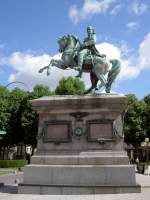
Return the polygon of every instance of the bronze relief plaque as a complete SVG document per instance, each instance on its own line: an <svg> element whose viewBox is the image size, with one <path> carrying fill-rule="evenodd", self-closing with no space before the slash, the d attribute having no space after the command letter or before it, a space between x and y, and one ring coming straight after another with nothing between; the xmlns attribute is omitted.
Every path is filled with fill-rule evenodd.
<svg viewBox="0 0 150 200"><path fill-rule="evenodd" d="M112 141L114 139L113 128L113 120L89 120L91 121L87 121L87 129L88 141L95 142L99 140L108 141Z"/></svg>
<svg viewBox="0 0 150 200"><path fill-rule="evenodd" d="M48 121L50 122L45 122L44 125L45 129L44 127L45 132L44 137L44 142L52 142L57 143L66 142L70 142L71 140L71 125L70 121Z"/></svg>

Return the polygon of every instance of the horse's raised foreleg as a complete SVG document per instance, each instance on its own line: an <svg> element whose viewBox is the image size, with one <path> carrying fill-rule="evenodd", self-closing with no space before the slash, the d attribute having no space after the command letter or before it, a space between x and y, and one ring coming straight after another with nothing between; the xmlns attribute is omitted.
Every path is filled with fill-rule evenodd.
<svg viewBox="0 0 150 200"><path fill-rule="evenodd" d="M66 69L64 60L60 59L54 60L56 59L52 59L49 65L49 66L53 66L61 69Z"/></svg>
<svg viewBox="0 0 150 200"><path fill-rule="evenodd" d="M51 67L56 67L60 69L66 69L66 67L64 61L61 59L56 59L58 60L52 59L47 69L47 76L51 74L50 73Z"/></svg>
<svg viewBox="0 0 150 200"><path fill-rule="evenodd" d="M40 71L37 72L41 73L45 70L49 68L49 64L48 66L46 66L38 70Z"/></svg>
<svg viewBox="0 0 150 200"><path fill-rule="evenodd" d="M52 59L51 59L50 63L48 63L50 64L44 67L39 70L39 73L41 73L45 70L47 70L47 76L50 75L50 71L52 67L56 67L62 69L66 69L66 67L64 61L61 59L56 59L58 60Z"/></svg>
<svg viewBox="0 0 150 200"><path fill-rule="evenodd" d="M108 74L106 86L106 93L110 93L112 83L113 83L119 73L121 68L121 64L119 60L115 59L110 60L111 64L112 62L112 67Z"/></svg>
<svg viewBox="0 0 150 200"><path fill-rule="evenodd" d="M41 73L45 70L47 70L47 75L51 74L50 73L50 67L54 65L53 64L55 60L53 59L52 59L49 64L49 65L46 66L40 69L38 72ZM48 73L48 71L49 71L49 72Z"/></svg>

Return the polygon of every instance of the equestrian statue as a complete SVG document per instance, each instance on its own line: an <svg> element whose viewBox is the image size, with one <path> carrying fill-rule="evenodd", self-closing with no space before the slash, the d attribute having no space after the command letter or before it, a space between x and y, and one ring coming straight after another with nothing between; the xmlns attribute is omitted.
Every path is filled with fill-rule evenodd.
<svg viewBox="0 0 150 200"><path fill-rule="evenodd" d="M100 52L95 48L96 40L96 35L94 30L92 26L88 26L87 29L87 36L84 40L83 44L82 45L80 41L76 36L72 35L66 35L58 39L59 51L61 53L62 53L61 59L51 59L49 65L44 67L39 70L39 73L41 73L45 70L47 70L47 75L50 75L50 71L52 67L56 67L64 70L68 68L78 71L78 73L76 77L81 78L82 76L82 72L86 72L90 73L90 77L92 85L91 86L85 93L86 94L97 90L104 86L106 93L110 93L111 88L112 84L116 78L120 71L121 65L120 61L116 59L110 59L112 60L107 59L106 55L98 53ZM99 86L98 82L100 82Z"/></svg>

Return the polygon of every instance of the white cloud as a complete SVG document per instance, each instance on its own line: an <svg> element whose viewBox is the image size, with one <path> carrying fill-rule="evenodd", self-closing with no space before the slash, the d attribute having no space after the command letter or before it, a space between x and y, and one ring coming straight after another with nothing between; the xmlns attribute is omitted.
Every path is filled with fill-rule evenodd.
<svg viewBox="0 0 150 200"><path fill-rule="evenodd" d="M126 26L131 30L137 30L140 26L138 22L132 21L128 23L127 24Z"/></svg>
<svg viewBox="0 0 150 200"><path fill-rule="evenodd" d="M138 60L139 66L141 70L145 68L148 69L150 69L150 54L149 56L150 48L150 32L144 39L142 43L140 44L138 54L139 52L139 56Z"/></svg>
<svg viewBox="0 0 150 200"><path fill-rule="evenodd" d="M122 71L120 74L120 78L123 79L135 78L136 77L144 70L150 70L150 58L149 54L150 50L150 33L148 34L147 34L143 41L139 44L139 47L137 52L136 55L132 55L127 59L123 60Z"/></svg>
<svg viewBox="0 0 150 200"><path fill-rule="evenodd" d="M134 62L133 63L133 58L131 56L127 58L124 58L124 52L122 51L122 47L118 47L112 44L108 43L104 43L97 45L97 50L98 48L99 52L105 54L110 59L118 59L120 60L122 65L121 66L121 71L118 77L119 80L125 80L135 78L139 73L139 69L134 66L133 64Z"/></svg>
<svg viewBox="0 0 150 200"><path fill-rule="evenodd" d="M54 89L58 84L59 80L63 77L72 76L74 76L78 73L73 70L63 70L56 68L57 67L52 68L51 75L47 77L45 73L39 74L38 71L41 67L48 65L52 57L48 55L46 54L39 56L35 56L31 54L28 53L14 52L8 58L2 59L4 60L3 64L8 65L13 68L16 72L12 74L10 74L8 81L10 82L17 81L21 81L25 83L30 87L28 88L32 88L37 84L44 84L50 86L51 89ZM102 43L102 44L95 45L100 52L101 53L106 54L109 59L118 59L122 60L123 65L122 66L122 70L120 75L120 79L127 79L136 76L136 72L135 68L130 67L130 62L121 58L123 57L121 49L109 43ZM85 81L87 87L91 86L90 85L90 78L89 74L85 73L84 72L83 79L81 80ZM60 58L60 54L57 54L53 56L53 58L57 59Z"/></svg>
<svg viewBox="0 0 150 200"><path fill-rule="evenodd" d="M134 50L134 49L128 46L126 42L125 41L121 41L120 44L119 48L121 52L121 53L125 59L126 58L131 57L132 54L133 56Z"/></svg>
<svg viewBox="0 0 150 200"><path fill-rule="evenodd" d="M119 11L120 11L123 6L122 4L119 4L115 6L110 12L111 15L117 15Z"/></svg>
<svg viewBox="0 0 150 200"><path fill-rule="evenodd" d="M19 81L23 82L28 85L28 86L31 90L36 84L42 84L47 85L52 89L53 89L57 86L59 81L62 77L66 77L72 75L74 76L78 73L73 70L61 70L57 68L56 67L52 68L51 74L50 76L46 76L46 71L41 74L38 73L39 69L49 64L49 63L52 58L50 55L44 54L39 56L35 56L30 53L13 52L9 57L1 58L0 66L1 65L7 65L14 69L16 71L15 72L9 75L8 82ZM54 59L59 59L61 55L57 54L53 56Z"/></svg>
<svg viewBox="0 0 150 200"><path fill-rule="evenodd" d="M28 88L32 88L37 84L43 84L47 85L52 89L54 89L58 84L59 80L63 77L74 76L78 73L74 70L63 70L56 68L57 67L52 68L51 75L47 77L45 71L41 74L38 73L38 70L42 67L48 65L52 57L56 59L60 58L60 54L57 54L53 56L50 56L46 54L44 54L40 56L35 56L30 53L13 52L8 58L3 58L3 64L7 65L11 67L16 71L10 75L8 79L9 82L17 81L21 81L25 83L30 87ZM114 58L119 58L121 57L119 49L113 45L108 43L101 43L103 44L98 44L97 47L101 53L103 53L107 55L109 59ZM83 76L82 80L85 82L87 87L89 87L91 83L90 81L90 77L88 73L84 73Z"/></svg>
<svg viewBox="0 0 150 200"><path fill-rule="evenodd" d="M69 10L69 16L74 23L78 23L81 19L82 20L86 19L96 14L106 13L106 12L110 7L112 4L113 3L117 1L115 0L100 0L102 1L96 0L84 0L84 4L83 4L82 8L78 8L78 6L76 5L71 6Z"/></svg>
<svg viewBox="0 0 150 200"><path fill-rule="evenodd" d="M12 64L10 65L15 69L20 71L21 72L25 70L28 70L29 74L31 72L35 69L35 65L36 67L40 66L44 64L44 65L49 62L50 58L50 56L46 54L45 54L41 56L35 56L35 57L31 54L28 53L26 54L19 52L15 52L12 54L11 55L7 61L8 64Z"/></svg>
<svg viewBox="0 0 150 200"><path fill-rule="evenodd" d="M56 68L57 67L52 68L51 75L47 77L45 73L39 74L38 71L41 67L48 65L52 57L56 59L60 58L60 54L58 54L51 56L44 54L40 56L35 56L30 53L13 52L9 57L3 59L3 65L12 67L16 71L9 76L9 82L16 81L21 81L27 84L31 88L38 84L43 84L48 85L52 90L57 86L59 81L63 77L74 76L78 73L73 70L63 70ZM118 80L125 80L132 79L136 77L140 74L142 70L146 69L150 69L150 58L149 54L150 50L150 32L140 44L138 51L136 55L132 52L127 50L127 46L124 45L120 47L114 45L107 42L95 45L100 53L106 54L109 59L117 59L121 60L122 65L121 66L121 71L118 77ZM84 73L83 78L87 87L90 85L90 77L88 73ZM126 55L128 51L128 56Z"/></svg>
<svg viewBox="0 0 150 200"><path fill-rule="evenodd" d="M144 3L140 3L139 1L134 1L130 6L129 4L129 8L128 6L130 12L134 13L132 14L140 15L146 12L147 12L147 11L149 7L148 5Z"/></svg>
<svg viewBox="0 0 150 200"><path fill-rule="evenodd" d="M117 47L112 44L108 43L104 42L106 43L97 44L96 46L100 53L107 55L107 57L110 59L114 59L112 58L116 59L115 58L117 59L121 57L121 53L118 47Z"/></svg>

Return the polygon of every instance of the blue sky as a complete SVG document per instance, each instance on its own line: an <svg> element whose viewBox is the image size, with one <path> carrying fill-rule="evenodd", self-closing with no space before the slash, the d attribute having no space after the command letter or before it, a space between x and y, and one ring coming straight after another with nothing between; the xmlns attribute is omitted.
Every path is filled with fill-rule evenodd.
<svg viewBox="0 0 150 200"><path fill-rule="evenodd" d="M93 26L97 35L97 47L101 52L106 54L110 58L117 58L121 60L122 64L122 70L115 84L113 85L112 90L117 92L126 94L130 93L134 93L140 98L142 98L150 92L150 80L149 76L150 72L150 58L149 54L150 50L150 25L149 21L150 15L150 0L63 0L0 0L0 84L5 85L13 81L22 81L29 85L31 89L36 84L47 84L52 89L57 85L62 76L76 75L75 70L61 71L56 68L52 70L51 76L46 77L45 73L41 74L38 74L38 69L43 66L48 64L50 60L53 56L59 57L58 52L57 37L69 34L73 34L79 37L82 42L85 36L86 38L86 28L89 24ZM89 86L89 74L84 74L83 79Z"/></svg>

